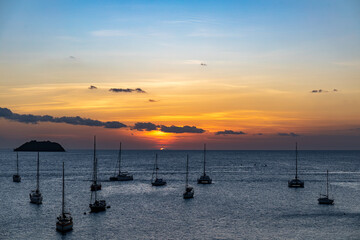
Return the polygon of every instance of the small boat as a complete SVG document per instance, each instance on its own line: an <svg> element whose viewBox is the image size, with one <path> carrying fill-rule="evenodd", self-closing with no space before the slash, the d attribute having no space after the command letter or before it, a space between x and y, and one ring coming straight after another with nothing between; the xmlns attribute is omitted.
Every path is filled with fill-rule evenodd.
<svg viewBox="0 0 360 240"><path fill-rule="evenodd" d="M212 179L207 175L206 174L205 168L206 164L206 144L204 144L204 156L203 171L203 175L198 178L197 183L200 184L210 184L212 183Z"/></svg>
<svg viewBox="0 0 360 240"><path fill-rule="evenodd" d="M298 157L297 142L296 144L296 171L295 178L291 180L288 181L288 187L293 188L304 188L304 181L303 181L299 179L298 178Z"/></svg>
<svg viewBox="0 0 360 240"><path fill-rule="evenodd" d="M89 206L91 210L91 212L97 213L98 212L105 211L107 207L106 202L105 200L95 200L94 203L90 203ZM95 192L95 197L96 195L96 190Z"/></svg>
<svg viewBox="0 0 360 240"><path fill-rule="evenodd" d="M42 204L42 199L43 201L42 195L39 188L39 151L37 154L37 183L36 190L31 191L30 196L30 202L36 204Z"/></svg>
<svg viewBox="0 0 360 240"><path fill-rule="evenodd" d="M188 169L189 161L189 157L187 154L186 170L186 177L185 192L183 193L183 197L184 199L188 199L193 198L194 194L194 190L193 187L189 186L188 183L188 175L189 171Z"/></svg>
<svg viewBox="0 0 360 240"><path fill-rule="evenodd" d="M120 141L120 145L118 157L118 173L116 176L116 172L114 176L110 177L109 181L129 181L133 180L133 175L130 174L126 171L121 171L121 162L122 158L121 154L122 152L121 143Z"/></svg>
<svg viewBox="0 0 360 240"><path fill-rule="evenodd" d="M97 165L96 148L96 136L94 136L94 151L93 156L94 154L93 165L93 182L90 187L91 191L96 191L101 190L101 185L97 180Z"/></svg>
<svg viewBox="0 0 360 240"><path fill-rule="evenodd" d="M157 153L155 156L155 163L153 172L152 177L152 186L162 186L166 185L166 180L165 182L162 178L158 178L158 170L159 170L157 162ZM154 172L155 174L155 180L154 177Z"/></svg>
<svg viewBox="0 0 360 240"><path fill-rule="evenodd" d="M318 203L321 204L325 204L330 205L334 204L334 199L330 199L329 196L329 192L328 194L329 190L328 177L328 169L327 171L327 188L326 195L322 194L320 194L320 198L318 198Z"/></svg>
<svg viewBox="0 0 360 240"><path fill-rule="evenodd" d="M98 200L97 197L97 190L92 190L92 187L91 190L91 197L89 206L91 210L91 212L95 212L95 213L103 211L105 211L107 207L106 202L105 200ZM98 186L96 181L97 179L97 167L96 148L96 137L94 137L94 172L93 179L94 181L92 186ZM94 202L92 202L93 198L93 194L94 196ZM100 185L100 190L101 188L101 183Z"/></svg>
<svg viewBox="0 0 360 240"><path fill-rule="evenodd" d="M65 186L64 167L64 161L63 163L63 172L62 191L62 210L61 214L57 217L56 228L57 231L64 233L72 230L73 228L73 220L70 213L69 212L65 212Z"/></svg>
<svg viewBox="0 0 360 240"><path fill-rule="evenodd" d="M13 175L13 182L21 182L21 176L19 174L19 170L18 157L18 153L17 151L16 160L17 173Z"/></svg>

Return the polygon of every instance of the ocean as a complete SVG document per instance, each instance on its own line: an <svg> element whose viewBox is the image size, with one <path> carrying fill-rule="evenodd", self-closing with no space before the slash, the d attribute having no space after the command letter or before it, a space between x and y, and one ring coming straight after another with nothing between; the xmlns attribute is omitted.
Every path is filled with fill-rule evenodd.
<svg viewBox="0 0 360 240"><path fill-rule="evenodd" d="M9 150L0 150L0 161L1 206L0 215L0 239L308 239L360 239L360 151L299 151L299 178L305 182L305 187L301 189L288 188L287 182L295 176L295 151L207 151L207 174L214 180L212 185L200 185L195 181L202 173L203 151L147 151L123 150L122 159L122 168L134 174L134 180L127 182L109 182L109 177L115 174L118 150L97 150L98 164L98 177L102 185L102 190L98 192L99 198L105 199L111 207L104 212L89 214L90 190L93 162L93 150L71 150L64 153L40 153L40 190L43 195L43 205L36 205L29 203L29 193L36 188L36 164L37 152L19 152L19 162L21 183L12 183L12 176L16 171L16 153ZM73 231L63 235L55 231L56 217L61 213L62 175L62 161L65 162L66 209L72 213L74 224ZM196 191L193 199L184 200L182 196L185 186L186 155L189 154L189 181ZM159 176L168 182L164 187L153 187L150 182L156 153L158 154ZM318 204L317 199L320 193L326 193L326 170L329 170L330 197L335 199L335 204L330 206Z"/></svg>

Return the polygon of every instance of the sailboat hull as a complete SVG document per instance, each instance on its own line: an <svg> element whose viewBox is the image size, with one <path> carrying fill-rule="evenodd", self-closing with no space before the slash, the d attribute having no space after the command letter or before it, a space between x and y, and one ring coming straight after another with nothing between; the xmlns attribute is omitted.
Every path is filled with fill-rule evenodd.
<svg viewBox="0 0 360 240"><path fill-rule="evenodd" d="M152 181L152 186L163 186L167 184L167 182L161 179L156 179L153 183Z"/></svg>
<svg viewBox="0 0 360 240"><path fill-rule="evenodd" d="M304 182L298 179L294 179L288 182L288 187L293 188L304 188Z"/></svg>
<svg viewBox="0 0 360 240"><path fill-rule="evenodd" d="M319 198L318 201L319 204L333 205L334 204L334 200L332 199L327 198L329 197L325 197L323 198Z"/></svg>
<svg viewBox="0 0 360 240"><path fill-rule="evenodd" d="M15 174L14 176L13 174L13 182L21 182L21 178L20 175Z"/></svg>
<svg viewBox="0 0 360 240"><path fill-rule="evenodd" d="M56 230L63 233L66 232L71 231L73 228L73 223L71 215L68 213L64 213L64 216L62 213L57 219L59 220L56 223Z"/></svg>
<svg viewBox="0 0 360 240"><path fill-rule="evenodd" d="M56 225L56 230L63 233L66 232L73 230L73 224L72 222L66 223L61 223L57 222Z"/></svg>
<svg viewBox="0 0 360 240"><path fill-rule="evenodd" d="M43 201L42 194L38 191L32 191L30 194L30 203L37 204L42 204L42 199Z"/></svg>
<svg viewBox="0 0 360 240"><path fill-rule="evenodd" d="M198 184L212 184L212 180L209 176L205 175L204 175L200 177L197 181Z"/></svg>
<svg viewBox="0 0 360 240"><path fill-rule="evenodd" d="M91 191L96 191L101 190L101 184L92 184L91 187Z"/></svg>
<svg viewBox="0 0 360 240"><path fill-rule="evenodd" d="M106 205L106 201L104 200L98 200L100 201L95 201L93 204L89 204L89 206L91 210L91 212L97 213L98 212L105 211L107 206Z"/></svg>
<svg viewBox="0 0 360 240"><path fill-rule="evenodd" d="M187 187L184 193L183 194L183 198L185 199L189 199L193 198L194 194L194 189L191 187Z"/></svg>
<svg viewBox="0 0 360 240"><path fill-rule="evenodd" d="M133 180L133 176L129 174L119 174L119 175L112 177L111 176L109 180L112 181L129 181Z"/></svg>

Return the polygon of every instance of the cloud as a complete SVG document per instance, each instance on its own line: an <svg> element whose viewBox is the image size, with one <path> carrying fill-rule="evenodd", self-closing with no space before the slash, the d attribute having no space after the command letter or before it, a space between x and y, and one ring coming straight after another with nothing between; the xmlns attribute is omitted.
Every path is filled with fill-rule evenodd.
<svg viewBox="0 0 360 240"><path fill-rule="evenodd" d="M152 102L159 102L156 100L150 99L147 101Z"/></svg>
<svg viewBox="0 0 360 240"><path fill-rule="evenodd" d="M258 135L261 136L265 134L262 133L257 133L253 135Z"/></svg>
<svg viewBox="0 0 360 240"><path fill-rule="evenodd" d="M226 130L222 131L219 131L214 134L217 135L242 135L247 134L242 131L236 131L238 132L231 130Z"/></svg>
<svg viewBox="0 0 360 240"><path fill-rule="evenodd" d="M325 93L334 92L338 92L338 89L334 89L331 91L324 90L320 89L315 89L310 92L312 93Z"/></svg>
<svg viewBox="0 0 360 240"><path fill-rule="evenodd" d="M106 30L101 30L93 31L92 30L91 35L98 37L106 37L123 36L127 36L131 35L130 33L125 31L112 29L104 29Z"/></svg>
<svg viewBox="0 0 360 240"><path fill-rule="evenodd" d="M88 88L88 89L92 90L97 89L97 87L92 85Z"/></svg>
<svg viewBox="0 0 360 240"><path fill-rule="evenodd" d="M69 117L65 116L61 117L55 117L47 115L39 116L41 115L23 114L18 114L14 113L9 109L0 107L0 117L14 121L30 124L36 124L39 122L43 122L64 123L72 125L92 126L108 128L121 128L126 127L126 125L117 121L111 121L105 122L97 120L86 118L82 118L78 116L74 117Z"/></svg>
<svg viewBox="0 0 360 240"><path fill-rule="evenodd" d="M109 89L109 91L117 93L123 92L128 93L134 92L141 93L146 93L146 91L145 91L140 88L133 89L127 88L126 89L120 88L113 88Z"/></svg>
<svg viewBox="0 0 360 240"><path fill-rule="evenodd" d="M150 122L138 122L131 128L139 131L150 131L157 130L158 126L159 125L156 125Z"/></svg>
<svg viewBox="0 0 360 240"><path fill-rule="evenodd" d="M202 62L200 65L203 66L207 66L207 64Z"/></svg>
<svg viewBox="0 0 360 240"><path fill-rule="evenodd" d="M69 56L69 59L75 60L78 59L74 56Z"/></svg>
<svg viewBox="0 0 360 240"><path fill-rule="evenodd" d="M289 133L278 133L279 136L286 136L297 137L301 135L291 132Z"/></svg>
<svg viewBox="0 0 360 240"><path fill-rule="evenodd" d="M204 129L198 128L194 126L185 126L181 127L175 126L173 125L169 127L162 125L161 124L160 129L162 132L173 133L204 133L205 131Z"/></svg>

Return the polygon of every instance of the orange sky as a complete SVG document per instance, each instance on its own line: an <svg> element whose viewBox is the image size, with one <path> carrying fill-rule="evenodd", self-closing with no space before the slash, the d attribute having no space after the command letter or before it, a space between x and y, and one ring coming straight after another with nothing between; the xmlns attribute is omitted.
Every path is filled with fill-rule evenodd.
<svg viewBox="0 0 360 240"><path fill-rule="evenodd" d="M50 122L25 123L0 114L0 148L12 148L30 139L54 139L71 148L91 148L92 135L98 135L99 146L105 148L117 148L118 142L122 140L129 149L157 149L161 147L172 149L201 149L203 143L207 142L210 149L292 149L296 140L306 149L360 149L360 31L360 19L357 1L334 1L330 4L320 4L316 1L293 2L285 3L282 9L274 7L272 1L264 2L261 7L251 1L227 2L220 6L216 3L208 4L205 9L201 3L149 3L142 5L98 3L94 2L73 4L71 9L63 2L56 2L54 7L41 0L38 5L8 1L0 4L0 83L0 108L11 109L13 116L28 114L40 116L89 118L103 122L114 121L126 124L126 128L111 129ZM162 125L172 127L193 126L205 132L166 133L160 131ZM158 126L157 131L139 131L132 128L138 122L149 122ZM146 92L110 92L110 88L127 89L140 89ZM63 14L57 14L62 9L66 9ZM92 85L98 89L88 89Z"/></svg>

